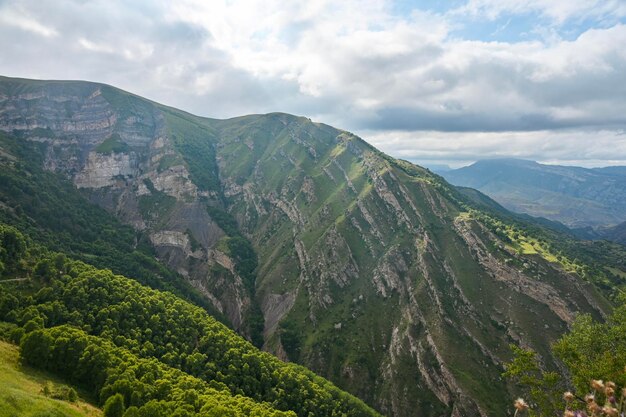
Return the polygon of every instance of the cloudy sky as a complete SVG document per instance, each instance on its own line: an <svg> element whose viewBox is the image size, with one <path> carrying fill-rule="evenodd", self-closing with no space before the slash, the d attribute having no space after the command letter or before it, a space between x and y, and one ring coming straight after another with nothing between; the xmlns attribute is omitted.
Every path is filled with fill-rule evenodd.
<svg viewBox="0 0 626 417"><path fill-rule="evenodd" d="M361 0L257 0L185 0L167 1L127 0L0 0L0 75L52 79L82 79L108 83L149 98L205 116L224 118L243 114L282 111L302 115L355 132L391 155L426 164L446 163L456 166L484 158L521 157L549 162L590 166L626 164L626 0Z"/></svg>

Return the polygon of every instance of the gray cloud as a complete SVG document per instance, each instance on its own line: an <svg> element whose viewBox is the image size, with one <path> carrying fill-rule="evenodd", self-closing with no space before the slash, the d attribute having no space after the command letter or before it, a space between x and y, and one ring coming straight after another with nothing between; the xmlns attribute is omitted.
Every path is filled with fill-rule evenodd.
<svg viewBox="0 0 626 417"><path fill-rule="evenodd" d="M546 160L626 159L626 147L611 146L626 125L626 26L619 23L626 14L618 2L608 3L594 14L603 20L598 29L589 29L572 42L558 38L520 42L469 41L452 37L448 28L459 23L460 10L471 15L471 19L495 19L505 13L536 11L558 23L590 14L589 7L575 7L563 0L555 7L554 2L534 0L527 4L519 0L473 0L446 15L416 11L403 17L393 14L388 0L295 3L287 5L277 0L240 2L181 0L176 3L62 0L51 2L6 0L0 3L0 71L3 75L53 79L83 79L104 82L185 110L211 117L228 117L242 114L284 111L303 115L359 133L393 155L427 159L477 159L484 156L523 156ZM602 145L614 149L608 154L590 152L587 145L597 134L603 137ZM470 138L485 140L481 132L506 137L507 141L490 140L478 147ZM534 146L535 153L522 152L526 146Z"/></svg>

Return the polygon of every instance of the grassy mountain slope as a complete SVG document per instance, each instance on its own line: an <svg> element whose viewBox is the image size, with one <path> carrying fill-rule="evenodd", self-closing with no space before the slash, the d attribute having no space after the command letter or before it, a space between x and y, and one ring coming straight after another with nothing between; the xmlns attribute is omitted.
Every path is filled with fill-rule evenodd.
<svg viewBox="0 0 626 417"><path fill-rule="evenodd" d="M606 305L596 291L565 273L559 262L523 246L528 244L507 245L480 218L469 213L446 183L421 168L388 158L352 134L281 113L209 122L221 138L217 151L221 179L229 199L229 209L259 250L258 292L263 300L269 346L295 360L306 363L367 400L377 402L384 411L401 416L411 408L406 398L417 401L422 409L435 414L450 406L454 413L492 413L505 408L506 398L497 394L507 389L499 376L501 361L508 357L508 349L504 341L533 344L548 358L551 338L565 330L575 311L591 311L599 316ZM559 298L560 291L568 291L569 298ZM493 381L488 388L480 382ZM455 389L464 393L456 397Z"/></svg>
<svg viewBox="0 0 626 417"><path fill-rule="evenodd" d="M389 415L486 415L502 414L515 390L502 379L503 363L510 359L509 342L531 347L539 352L547 368L556 367L549 346L566 329L578 312L587 312L600 319L611 307L606 298L625 281L601 265L591 265L582 257L589 252L557 234L544 232L542 226L511 218L488 199L471 199L425 169L388 157L350 133L300 117L279 113L245 116L227 120L205 119L154 103L104 85L88 83L64 84L5 79L0 90L0 129L11 133L13 140L42 144L44 168L68 176L82 193L148 237L160 260L186 277L238 331L283 358L302 363Z"/></svg>
<svg viewBox="0 0 626 417"><path fill-rule="evenodd" d="M570 227L607 226L623 222L626 218L626 185L623 167L613 167L597 169L588 169L576 167L545 165L530 161L511 159L482 160L470 166L440 173L452 184L475 188L488 195L510 210L559 221Z"/></svg>
<svg viewBox="0 0 626 417"><path fill-rule="evenodd" d="M71 402L53 398L44 395L43 391L46 385L51 393L62 390L66 386L55 377L49 374L18 364L18 347L0 340L0 416L5 417L15 416L34 417L58 417L62 416L75 417L97 417L102 415L100 410L81 399Z"/></svg>

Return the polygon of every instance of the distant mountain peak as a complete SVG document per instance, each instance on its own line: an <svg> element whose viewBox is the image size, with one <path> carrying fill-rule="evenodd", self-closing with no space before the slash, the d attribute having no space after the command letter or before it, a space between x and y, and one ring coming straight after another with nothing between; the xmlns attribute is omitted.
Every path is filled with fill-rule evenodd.
<svg viewBox="0 0 626 417"><path fill-rule="evenodd" d="M472 165L441 174L454 185L477 188L510 210L558 221L574 228L607 226L614 225L626 220L626 167L612 167L591 169L585 168L543 164L533 161L510 158L480 160Z"/></svg>

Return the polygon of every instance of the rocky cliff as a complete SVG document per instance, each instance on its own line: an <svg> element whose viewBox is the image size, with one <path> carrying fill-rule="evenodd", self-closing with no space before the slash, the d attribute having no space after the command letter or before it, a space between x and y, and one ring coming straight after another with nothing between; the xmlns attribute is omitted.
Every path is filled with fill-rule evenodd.
<svg viewBox="0 0 626 417"><path fill-rule="evenodd" d="M17 131L27 140L46 144L45 168L64 174L93 201L148 235L161 260L189 279L239 331L254 339L255 330L266 349L286 359L303 363L389 415L478 416L503 414L513 391L500 376L509 354L508 343L534 347L552 367L549 345L581 310L601 318L608 307L603 297L563 262L552 256L546 246L515 230L513 241L440 178L419 167L386 156L352 134L311 120L284 114L255 115L226 120L200 118L140 98L104 85L79 82L42 82L2 78L0 82L0 130ZM524 245L537 245L531 252Z"/></svg>

